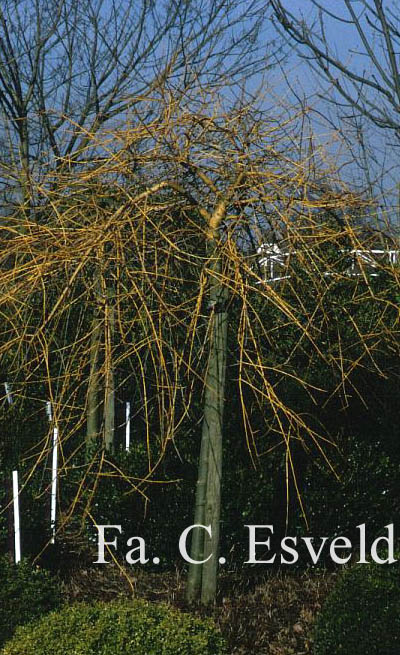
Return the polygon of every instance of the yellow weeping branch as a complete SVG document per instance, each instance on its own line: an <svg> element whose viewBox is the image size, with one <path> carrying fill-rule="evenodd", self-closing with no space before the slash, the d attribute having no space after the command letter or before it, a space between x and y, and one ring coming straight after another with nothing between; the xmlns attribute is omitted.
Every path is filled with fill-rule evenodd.
<svg viewBox="0 0 400 655"><path fill-rule="evenodd" d="M154 99L152 109L157 118L135 125L127 123L112 130L87 135L81 161L65 162L32 190L35 203L28 215L18 207L11 216L0 217L0 353L10 379L16 379L16 398L54 398L59 420L62 468L67 476L85 448L86 421L101 416L111 392L118 395L118 369L130 376L141 399L145 428L149 481L159 465L169 444L179 440L180 428L190 413L199 380L206 387L206 358L212 332L205 307L208 285L220 285L239 309L239 320L230 320L227 328L238 346L238 391L248 448L255 467L259 456L258 437L245 401L250 395L259 407L269 407L267 431L284 450L287 470L297 488L292 442L310 444L329 463L330 437L318 433L306 416L287 406L277 379L290 379L313 395L317 387L293 368L297 353L304 351L331 369L339 379L334 394L346 389L352 371L359 366L377 367L376 354L384 341L397 351L398 321L389 332L381 320L385 313L399 310L371 284L370 269L364 260L357 261L359 276L349 281L342 251L370 249L374 236L366 236L359 219L371 207L344 186L331 165L311 173L308 159L300 160L289 134L291 121L283 121L282 128L254 117L251 106L224 114L216 103L214 113L184 110L174 102L157 110ZM348 354L338 333L338 348L323 349L320 336L329 315L330 291L339 279L350 284L353 307L371 300L378 308L367 330L352 315L352 341L362 349L356 358ZM266 283L257 248L267 241L284 243L287 256L281 284ZM63 511L67 522L90 486L94 492L93 476L108 476L108 460L94 450L84 466L72 505ZM292 326L298 336L283 362L274 365L268 355L280 346L279 329ZM374 272L385 274L393 286L399 283L397 264L376 258ZM27 455L35 468L50 450L50 437L45 442L39 437ZM133 480L121 469L112 465L113 474L129 481L132 490L144 494L140 480ZM279 317L279 326L264 323L266 310ZM104 429L99 418L90 432L92 436ZM95 292L99 273L104 288ZM84 512L91 515L90 501Z"/></svg>

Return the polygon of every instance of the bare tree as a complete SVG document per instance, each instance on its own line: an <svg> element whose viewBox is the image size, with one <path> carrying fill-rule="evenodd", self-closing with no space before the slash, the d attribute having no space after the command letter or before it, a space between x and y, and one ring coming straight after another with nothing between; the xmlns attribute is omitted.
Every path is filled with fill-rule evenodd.
<svg viewBox="0 0 400 655"><path fill-rule="evenodd" d="M271 0L274 14L280 25L293 40L308 50L307 58L311 66L320 72L342 97L345 106L355 109L358 114L366 116L378 127L392 130L397 139L400 135L400 71L397 58L400 42L400 29L396 3L387 3L393 5L384 7L382 0L362 0L356 4L347 0L341 4L347 8L347 15L333 11L316 0L309 0L309 5L316 7L318 19L308 24L303 17L296 16L281 0ZM333 44L328 41L325 22L330 19L354 28L355 41L359 42L363 49L362 56L363 66L359 67L356 63L346 61L334 52ZM332 102L338 101L332 98Z"/></svg>
<svg viewBox="0 0 400 655"><path fill-rule="evenodd" d="M257 441L260 425L254 425L247 403L250 397L262 412L268 406L265 429L285 452L287 479L296 480L293 444L303 445L307 441L323 456L327 435L318 434L308 416L289 407L276 380L293 380L312 394L318 390L294 366L298 352L308 343L307 351L329 364L341 389L353 368L373 359L378 327L370 325L368 339L356 320L354 334L363 352L343 358L341 347L328 356L318 344L322 328L329 319L328 289L345 280L348 254L342 252L344 238L352 250L359 249L359 235L349 218L349 207L362 211L366 205L342 186L331 168L310 167L310 156L300 162L296 144L289 141L290 120L263 118L252 104L228 112L220 108L216 99L202 97L195 112L176 103L155 102L146 122L131 121L107 134L95 133L89 149L94 154L110 142L116 144L107 159L60 173L57 188L38 184L37 194L42 194L45 219L35 222L25 217L26 228L22 235L17 231L18 211L10 228L0 226L3 249L0 283L0 305L4 318L0 355L12 361L15 375L34 394L36 386L57 399L56 409L65 460L61 465L67 473L85 447L82 435L87 410L87 450L100 432L99 408L104 409L103 445L82 470L82 481L59 522L60 529L71 519L86 492L83 516L92 518L96 485L103 475L122 478L131 492L142 492L147 478L154 473L168 445L179 440L180 428L191 409L197 388L201 391L201 446L194 522L211 527L211 538L194 532L192 559L208 562L191 567L187 598L209 604L215 600L218 561L225 394L225 377L233 372L227 364L229 341L235 343L235 372L243 429L254 463L258 459ZM136 371L148 451L148 473L139 480L128 475L109 457L112 446L114 382L118 389L118 367L129 362ZM268 284L258 267L256 250L268 228L271 235L284 234L287 253L279 285ZM262 313L265 307L273 309L283 325L293 326L298 335L280 364L273 363L264 355L281 337L275 326L265 328ZM353 294L358 304L376 293L365 274L361 280L366 290ZM32 444L38 467L46 458L51 435L45 443ZM132 174L132 151L137 153L140 175ZM388 305L383 289L377 316ZM328 212L336 212L342 221L325 221ZM383 270L396 277L398 269L384 265ZM158 454L153 458L150 447L157 438ZM303 304L305 285L311 306ZM322 255L329 245L330 259Z"/></svg>
<svg viewBox="0 0 400 655"><path fill-rule="evenodd" d="M334 4L317 0L310 0L302 5L302 10L307 11L307 18L284 0L271 0L274 18L280 32L299 46L299 53L307 63L329 86L329 92L323 98L332 105L339 120L340 130L346 124L351 131L350 142L351 149L355 154L357 165L362 169L368 190L388 192L388 181L382 182L385 172L389 172L390 178L397 184L397 171L390 156L392 145L400 140L400 72L398 56L400 41L399 4L396 0L385 2L381 0L361 0L356 3L350 0ZM354 49L343 49L333 35L341 30L353 35ZM380 136L375 133L372 147L368 147L368 124L383 131Z"/></svg>
<svg viewBox="0 0 400 655"><path fill-rule="evenodd" d="M108 125L113 125L130 111L133 121L142 122L150 117L152 105L143 101L162 93L171 94L176 102L188 103L193 89L200 86L225 87L266 67L266 57L258 37L263 25L263 3L258 0L221 0L214 2L199 0L163 2L128 0L5 0L0 9L0 104L2 148L0 175L5 198L19 204L27 214L35 204L42 202L37 191L37 183L55 184L55 175L67 174L71 167L94 161L100 154L93 146L94 136ZM101 366L98 356L99 339L107 333L109 342L112 331L113 293L105 299L108 319L102 322L102 332L96 321L99 315L95 308L92 338L91 382L88 390L87 441L89 446L100 429L98 371ZM106 382L107 396L104 402L104 418L105 440L112 450L114 414L113 374L111 370Z"/></svg>
<svg viewBox="0 0 400 655"><path fill-rule="evenodd" d="M176 97L179 92L186 95L194 86L205 83L220 87L248 76L266 66L266 55L258 40L263 23L263 3L258 0L220 0L213 2L206 0L159 2L144 0L5 0L0 9L0 109L4 155L1 163L3 183L7 186L22 188L25 200L31 195L31 175L36 178L50 167L65 165L85 157L85 149L97 130L129 110L134 111L143 99L168 86Z"/></svg>

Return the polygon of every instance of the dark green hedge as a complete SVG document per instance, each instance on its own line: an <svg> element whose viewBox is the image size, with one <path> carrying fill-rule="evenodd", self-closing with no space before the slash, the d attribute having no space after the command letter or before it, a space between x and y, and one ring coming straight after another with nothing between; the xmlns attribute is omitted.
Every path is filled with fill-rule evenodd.
<svg viewBox="0 0 400 655"><path fill-rule="evenodd" d="M61 602L61 593L59 580L44 570L32 565L24 559L17 565L12 564L7 557L0 557L0 646L13 635L16 627L37 618L59 606Z"/></svg>
<svg viewBox="0 0 400 655"><path fill-rule="evenodd" d="M316 622L313 655L398 655L400 651L400 563L390 565L368 564L360 564L342 574L336 586L328 597Z"/></svg>

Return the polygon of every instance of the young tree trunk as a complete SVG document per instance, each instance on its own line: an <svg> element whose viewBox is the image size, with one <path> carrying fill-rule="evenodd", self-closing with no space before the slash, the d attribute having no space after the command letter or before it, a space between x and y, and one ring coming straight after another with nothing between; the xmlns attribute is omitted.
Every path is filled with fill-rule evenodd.
<svg viewBox="0 0 400 655"><path fill-rule="evenodd" d="M29 138L27 126L27 117L22 122L20 134L20 149L21 171L21 197L23 204L23 208L26 218L30 218L30 210L32 202L31 193L29 161L30 157L29 148Z"/></svg>
<svg viewBox="0 0 400 655"><path fill-rule="evenodd" d="M210 290L210 298L212 305L213 319L209 365L206 380L207 386L203 424L208 432L208 455L207 488L205 507L205 525L210 526L212 537L205 536L204 547L204 559L207 560L203 566L202 579L201 602L206 605L215 602L217 583L217 572L220 525L223 426L224 398L226 370L227 346L227 329L228 317L226 309L227 296L226 290L217 280Z"/></svg>
<svg viewBox="0 0 400 655"><path fill-rule="evenodd" d="M196 488L194 519L194 525L200 525L204 524L205 516L205 508L207 488L208 466L209 434L208 427L205 420L203 420L201 445L199 458L198 473ZM195 603L201 595L202 571L201 565L190 563L189 568L186 591L186 598L189 603ZM204 530L195 527L192 532L191 553L192 560L200 561L203 559L204 547Z"/></svg>
<svg viewBox="0 0 400 655"><path fill-rule="evenodd" d="M93 449L100 432L99 417L99 387L100 383L99 356L101 337L101 317L100 319L98 308L95 308L92 323L92 328L90 346L90 366L87 399L87 406L86 413L87 417L86 436L86 460L88 461L93 453Z"/></svg>
<svg viewBox="0 0 400 655"><path fill-rule="evenodd" d="M93 450L99 437L100 431L100 411L99 407L100 395L100 352L102 337L102 326L100 289L101 289L100 281L98 272L97 271L94 286L94 304L90 345L90 365L88 385L86 413L86 461L89 461L93 454Z"/></svg>
<svg viewBox="0 0 400 655"><path fill-rule="evenodd" d="M115 448L115 398L114 375L112 367L112 363L110 363L110 368L107 372L106 377L105 393L104 412L104 442L105 448L108 452L113 453Z"/></svg>
<svg viewBox="0 0 400 655"><path fill-rule="evenodd" d="M90 350L90 365L87 402L86 457L88 461L93 453L93 448L101 433L101 412L103 415L103 440L104 448L109 452L114 452L115 412L115 399L114 376L112 352L115 328L115 321L113 305L113 293L98 279L96 283L96 307L93 314ZM102 385L100 367L104 364L104 374L103 401L100 402ZM100 356L103 330L104 332L104 358ZM101 295L103 299L104 319L103 321L100 310Z"/></svg>
<svg viewBox="0 0 400 655"><path fill-rule="evenodd" d="M105 329L105 381L104 404L104 441L105 449L109 452L114 452L115 426L115 391L113 361L113 347L115 327L115 320L113 304L113 296L112 292L109 288L106 292L106 306L105 310L106 314Z"/></svg>
<svg viewBox="0 0 400 655"><path fill-rule="evenodd" d="M215 601L219 536L222 460L222 438L227 342L227 313L226 308L227 294L226 289L221 283L220 278L222 273L221 260L217 258L212 264L212 277L209 290L209 309L211 313L210 342L209 360L205 380L205 397L201 447L196 492L194 523L209 526L213 537L205 536L204 529L193 529L191 559L199 561L211 557L205 564L190 564L187 585L187 600L191 603L197 601L200 595L202 604L209 604ZM211 256L215 257L215 247ZM215 245L214 238L211 245Z"/></svg>

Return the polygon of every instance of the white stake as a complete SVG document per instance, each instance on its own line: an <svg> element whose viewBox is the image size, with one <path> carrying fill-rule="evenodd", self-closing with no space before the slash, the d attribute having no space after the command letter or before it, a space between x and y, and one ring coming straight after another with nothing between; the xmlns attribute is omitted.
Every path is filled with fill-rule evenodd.
<svg viewBox="0 0 400 655"><path fill-rule="evenodd" d="M53 438L52 461L52 472L51 495L51 501L50 524L52 534L51 543L55 544L56 518L57 496L57 486L58 464L58 427L53 427ZM46 413L50 423L53 419L52 410L52 406L50 401L46 401Z"/></svg>
<svg viewBox="0 0 400 655"><path fill-rule="evenodd" d="M10 387L8 383L6 382L4 382L5 391L7 400L9 405L13 404L13 400Z"/></svg>
<svg viewBox="0 0 400 655"><path fill-rule="evenodd" d="M14 533L15 555L15 564L19 563L21 559L20 529L19 501L18 476L18 471L14 470L12 473L13 487L13 498L14 520Z"/></svg>
<svg viewBox="0 0 400 655"><path fill-rule="evenodd" d="M51 543L55 544L56 517L57 489L57 467L58 445L58 431L57 427L54 427L53 434L52 473L51 498L51 528L52 534Z"/></svg>
<svg viewBox="0 0 400 655"><path fill-rule="evenodd" d="M130 402L126 402L126 428L125 432L126 438L126 451L129 452L130 448Z"/></svg>

